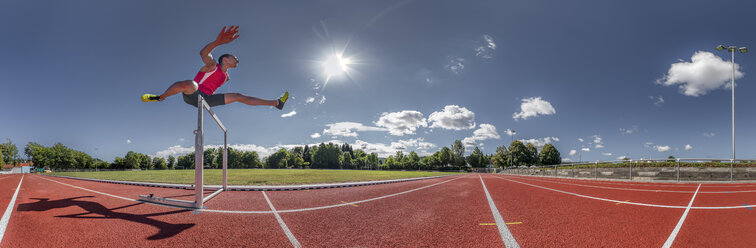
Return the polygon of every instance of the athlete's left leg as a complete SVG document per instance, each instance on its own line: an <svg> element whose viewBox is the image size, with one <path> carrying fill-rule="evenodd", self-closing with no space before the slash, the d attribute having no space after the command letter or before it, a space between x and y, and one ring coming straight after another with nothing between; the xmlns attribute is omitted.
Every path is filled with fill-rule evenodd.
<svg viewBox="0 0 756 248"><path fill-rule="evenodd" d="M282 109L283 106L288 99L288 91L281 98L274 100L269 100L261 99L256 97L248 96L238 93L225 93L225 104L227 104L235 102L239 102L244 103L248 105L259 106L257 105L269 106L273 106Z"/></svg>

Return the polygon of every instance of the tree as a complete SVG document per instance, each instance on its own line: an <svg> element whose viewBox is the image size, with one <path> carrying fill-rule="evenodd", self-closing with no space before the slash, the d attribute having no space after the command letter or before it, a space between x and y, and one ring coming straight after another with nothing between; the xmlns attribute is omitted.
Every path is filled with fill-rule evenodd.
<svg viewBox="0 0 756 248"><path fill-rule="evenodd" d="M287 158L288 154L287 150L282 148L265 159L265 168L286 168L288 165L286 158Z"/></svg>
<svg viewBox="0 0 756 248"><path fill-rule="evenodd" d="M527 153L525 145L521 144L523 143L518 140L514 140L510 145L509 150L509 156L507 157L508 165L513 166L519 166L527 163Z"/></svg>
<svg viewBox="0 0 756 248"><path fill-rule="evenodd" d="M366 166L369 168L374 169L378 169L378 167L380 164L380 162L378 158L376 153L372 153L366 156Z"/></svg>
<svg viewBox="0 0 756 248"><path fill-rule="evenodd" d="M465 147L464 146L460 140L455 140L453 144L451 149L452 153L452 156L451 163L456 166L459 167L465 166L465 159L464 155L465 151Z"/></svg>
<svg viewBox="0 0 756 248"><path fill-rule="evenodd" d="M317 148L317 149L313 151L311 168L327 168L336 169L340 168L340 163L343 158L342 152L340 148L332 143L327 144L321 143Z"/></svg>
<svg viewBox="0 0 756 248"><path fill-rule="evenodd" d="M526 146L526 163L530 165L534 165L538 164L538 151L536 147L533 144L529 143Z"/></svg>
<svg viewBox="0 0 756 248"><path fill-rule="evenodd" d="M168 169L174 169L176 164L175 165L176 160L174 156L170 155L169 156L167 161L167 165Z"/></svg>
<svg viewBox="0 0 756 248"><path fill-rule="evenodd" d="M286 168L304 168L304 161L302 157L302 151L303 151L301 147L296 147L301 149L297 150L296 148L289 152L287 158L288 167Z"/></svg>
<svg viewBox="0 0 756 248"><path fill-rule="evenodd" d="M447 167L451 164L452 160L452 150L447 147L443 147L439 152L438 159L439 157L440 166L445 167Z"/></svg>
<svg viewBox="0 0 756 248"><path fill-rule="evenodd" d="M561 156L558 150L551 144L546 144L541 151L539 155L539 158L540 164L547 165L555 165L561 163Z"/></svg>
<svg viewBox="0 0 756 248"><path fill-rule="evenodd" d="M416 170L420 169L421 161L421 160L419 156L415 151L411 151L409 155L405 158L407 158L407 162L405 165L405 169Z"/></svg>
<svg viewBox="0 0 756 248"><path fill-rule="evenodd" d="M505 145L500 147L497 147L496 152L492 157L491 159L495 167L501 168L509 165L508 160L508 151Z"/></svg>
<svg viewBox="0 0 756 248"><path fill-rule="evenodd" d="M344 151L342 157L343 158L341 163L342 167L340 168L345 169L354 169L354 167L353 160L351 155L348 151Z"/></svg>
<svg viewBox="0 0 756 248"><path fill-rule="evenodd" d="M668 159L667 162L673 162L677 161L674 159L676 159L675 157L670 155L669 157L668 155Z"/></svg>
<svg viewBox="0 0 756 248"><path fill-rule="evenodd" d="M152 167L155 169L159 170L163 170L168 169L168 167L164 158L160 157L154 157L152 161Z"/></svg>
<svg viewBox="0 0 756 248"><path fill-rule="evenodd" d="M480 151L480 149L476 146L474 150L471 154L471 155L467 157L467 161L470 165L471 167L476 168L484 168L488 164L488 160L484 154Z"/></svg>
<svg viewBox="0 0 756 248"><path fill-rule="evenodd" d="M2 154L3 155L1 148L0 150L0 166L6 165L5 164Z"/></svg>
<svg viewBox="0 0 756 248"><path fill-rule="evenodd" d="M18 159L18 149L16 145L12 143L11 139L7 139L7 143L0 144L0 149L2 156L2 161L4 161L7 163L12 164L16 164Z"/></svg>
<svg viewBox="0 0 756 248"><path fill-rule="evenodd" d="M182 167L180 168L187 169L194 168L194 162L195 156L194 152L183 156L180 156L177 161L177 167Z"/></svg>
<svg viewBox="0 0 756 248"><path fill-rule="evenodd" d="M260 161L258 153L254 151L248 151L243 153L242 158L242 168L258 168L262 167L262 163Z"/></svg>

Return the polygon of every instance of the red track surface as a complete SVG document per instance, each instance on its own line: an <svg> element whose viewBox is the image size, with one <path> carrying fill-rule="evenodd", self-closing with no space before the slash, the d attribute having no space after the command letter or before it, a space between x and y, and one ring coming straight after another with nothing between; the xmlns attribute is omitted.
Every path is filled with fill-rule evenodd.
<svg viewBox="0 0 756 248"><path fill-rule="evenodd" d="M228 247L290 247L298 243L306 247L503 247L504 242L484 189L484 182L492 201L515 240L521 247L660 247L670 238L674 247L747 247L756 244L756 206L756 184L694 184L619 182L562 179L491 174L474 174L409 182L348 188L295 191L267 191L225 192L206 203L206 211L186 210L134 201L141 193L190 200L194 191L110 184L25 174L8 226L0 243L1 247L140 247L173 246ZM0 175L0 211L5 211L23 175ZM695 199L676 236L671 236L695 193ZM274 206L281 221L275 216L270 204Z"/></svg>

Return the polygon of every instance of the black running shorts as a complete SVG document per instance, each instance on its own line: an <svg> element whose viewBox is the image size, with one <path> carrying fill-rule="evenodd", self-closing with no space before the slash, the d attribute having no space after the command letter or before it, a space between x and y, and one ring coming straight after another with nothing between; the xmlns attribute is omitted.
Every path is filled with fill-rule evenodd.
<svg viewBox="0 0 756 248"><path fill-rule="evenodd" d="M197 95L201 95L203 97L210 107L212 107L220 105L225 105L225 94L218 94L208 95L203 92L199 91L198 89L195 93L187 95L188 94L183 93L183 98L186 103L196 107L198 107L197 103L198 103Z"/></svg>

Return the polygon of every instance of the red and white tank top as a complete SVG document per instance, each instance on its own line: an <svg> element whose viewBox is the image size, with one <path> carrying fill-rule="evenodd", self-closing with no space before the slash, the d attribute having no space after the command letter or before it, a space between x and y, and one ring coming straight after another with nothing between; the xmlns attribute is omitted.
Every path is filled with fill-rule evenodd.
<svg viewBox="0 0 756 248"><path fill-rule="evenodd" d="M207 72L203 72L201 71L195 76L194 81L199 84L198 90L206 94L211 95L222 85L227 81L228 75L222 71L219 64L217 64L215 69L211 71Z"/></svg>

